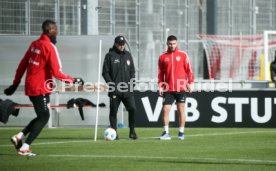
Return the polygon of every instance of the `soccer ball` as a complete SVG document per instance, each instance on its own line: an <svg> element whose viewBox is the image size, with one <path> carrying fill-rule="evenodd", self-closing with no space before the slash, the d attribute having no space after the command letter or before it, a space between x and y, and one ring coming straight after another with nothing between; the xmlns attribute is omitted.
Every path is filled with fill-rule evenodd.
<svg viewBox="0 0 276 171"><path fill-rule="evenodd" d="M112 128L107 128L104 132L104 139L110 141L115 140L117 135L115 130Z"/></svg>

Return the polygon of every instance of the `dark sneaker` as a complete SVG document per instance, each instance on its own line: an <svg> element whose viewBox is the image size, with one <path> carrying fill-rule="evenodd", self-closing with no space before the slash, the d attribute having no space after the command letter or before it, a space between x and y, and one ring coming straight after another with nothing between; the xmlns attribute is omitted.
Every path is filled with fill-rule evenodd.
<svg viewBox="0 0 276 171"><path fill-rule="evenodd" d="M20 149L20 148L22 145L22 140L16 137L18 136L15 135L11 137L11 141L16 149L16 150Z"/></svg>
<svg viewBox="0 0 276 171"><path fill-rule="evenodd" d="M119 140L119 136L117 132L115 140Z"/></svg>
<svg viewBox="0 0 276 171"><path fill-rule="evenodd" d="M138 137L136 133L134 132L133 132L129 134L129 138L134 140L138 139Z"/></svg>
<svg viewBox="0 0 276 171"><path fill-rule="evenodd" d="M171 140L171 136L167 133L164 131L160 137L160 140Z"/></svg>
<svg viewBox="0 0 276 171"><path fill-rule="evenodd" d="M184 140L185 138L185 134L181 132L179 132L178 135L178 139L180 140Z"/></svg>

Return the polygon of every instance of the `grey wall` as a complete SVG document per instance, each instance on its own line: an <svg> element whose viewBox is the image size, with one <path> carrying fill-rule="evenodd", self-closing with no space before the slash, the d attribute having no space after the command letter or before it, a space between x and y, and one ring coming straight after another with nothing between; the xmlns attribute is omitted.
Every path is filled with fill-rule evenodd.
<svg viewBox="0 0 276 171"><path fill-rule="evenodd" d="M74 77L82 77L87 82L96 83L98 78L99 48L99 41L102 40L102 57L100 69L101 71L104 57L107 52L113 45L114 37L112 36L59 36L57 45L63 68L63 72ZM2 93L5 88L12 83L16 69L30 43L34 40L38 38L38 36L0 36L0 60L1 58L0 67L0 99L10 99L21 104L30 104L29 98L24 95L23 86L20 87L13 96L6 96ZM86 108L84 112L86 120L82 122L77 109L66 109L52 110L53 114L53 126L67 126L78 125L87 126L95 124L96 109ZM24 126L35 116L34 109L21 109L20 114L17 118L11 116L7 125L0 123L0 126ZM66 103L69 99L81 97L86 98L96 103L97 95L95 92L85 93L87 92L67 92L58 94L59 103ZM108 125L109 123L108 117L109 107L109 100L106 93L104 92L100 94L100 101L106 104L107 108L100 108L99 125ZM51 104L55 104L57 99L57 94L54 93L51 97ZM24 85L24 77L21 83L21 85ZM101 76L101 82L104 82L103 78Z"/></svg>
<svg viewBox="0 0 276 171"><path fill-rule="evenodd" d="M56 45L58 49L60 56L63 68L63 72L70 75L74 77L78 76L83 78L86 81L93 82L97 81L98 68L99 48L99 41L102 40L102 59L113 44L114 36L60 36ZM24 55L30 43L40 37L36 36L0 36L0 60L1 58L0 67L1 78L0 81L0 85L7 85L12 83L12 78L14 77L15 71L20 61ZM22 83L24 84L24 80Z"/></svg>

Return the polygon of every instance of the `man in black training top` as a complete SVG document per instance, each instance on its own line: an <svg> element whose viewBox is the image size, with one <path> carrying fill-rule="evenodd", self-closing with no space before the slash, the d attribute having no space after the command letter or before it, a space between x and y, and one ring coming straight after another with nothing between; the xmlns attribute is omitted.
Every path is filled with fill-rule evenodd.
<svg viewBox="0 0 276 171"><path fill-rule="evenodd" d="M124 36L117 36L113 46L106 55L104 61L102 75L109 87L108 95L110 98L110 109L109 118L111 127L116 130L117 134L116 140L120 139L119 138L117 130L117 115L118 107L122 101L124 105L129 114L129 126L130 130L129 134L129 138L134 139L134 140L138 138L135 131L135 118L136 108L133 91L135 79L135 69L131 53L125 50L125 44L126 42Z"/></svg>

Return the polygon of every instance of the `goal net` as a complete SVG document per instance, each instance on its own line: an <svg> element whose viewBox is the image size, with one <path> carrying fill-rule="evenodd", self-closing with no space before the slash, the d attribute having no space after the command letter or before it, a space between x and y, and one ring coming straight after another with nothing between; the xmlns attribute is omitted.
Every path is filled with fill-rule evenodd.
<svg viewBox="0 0 276 171"><path fill-rule="evenodd" d="M265 32L268 34L260 35L233 35L229 36L223 35L197 35L202 42L206 54L209 76L210 79L227 80L225 79L240 80L267 80L271 77L268 77L269 73L269 64L274 58L274 52L276 49L276 32Z"/></svg>

